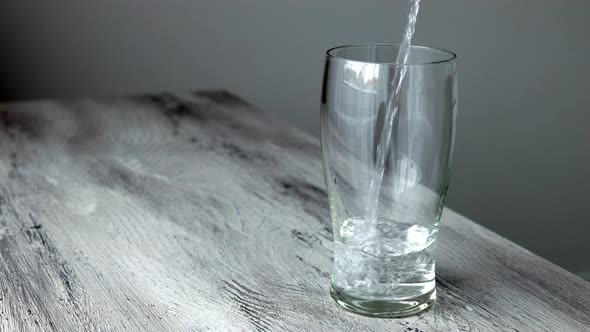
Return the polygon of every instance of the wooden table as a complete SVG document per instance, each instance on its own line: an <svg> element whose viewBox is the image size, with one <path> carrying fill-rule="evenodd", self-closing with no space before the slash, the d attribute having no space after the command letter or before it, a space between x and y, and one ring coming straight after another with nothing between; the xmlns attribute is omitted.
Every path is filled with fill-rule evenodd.
<svg viewBox="0 0 590 332"><path fill-rule="evenodd" d="M492 331L590 331L590 284L448 209L444 212L437 256L438 301L432 310L416 317L392 320L367 318L339 310L328 295L332 248L331 229L318 140L273 119L225 91L210 91L187 95L164 94L116 99L30 102L0 105L0 331L117 331L286 330L305 331L366 330L409 331Z"/></svg>

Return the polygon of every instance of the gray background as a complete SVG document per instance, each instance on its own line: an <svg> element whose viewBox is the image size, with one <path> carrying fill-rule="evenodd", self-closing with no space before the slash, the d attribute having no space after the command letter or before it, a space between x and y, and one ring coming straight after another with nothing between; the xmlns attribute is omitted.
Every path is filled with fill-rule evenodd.
<svg viewBox="0 0 590 332"><path fill-rule="evenodd" d="M168 90L178 91L222 87L239 94L258 106L315 135L319 133L319 98L325 49L339 44L399 41L407 9L406 0L372 1L327 0L317 1L236 0L184 1L127 0L77 1L54 0L50 1L4 1L0 14L0 100L53 97L98 96L138 92ZM588 207L590 147L590 90L590 45L588 41L590 2L583 0L554 1L550 0L424 0L415 38L417 44L448 48L459 54L461 100L454 177L447 203L450 207L558 264L580 274L590 272L590 241L585 240L590 232L590 211Z"/></svg>

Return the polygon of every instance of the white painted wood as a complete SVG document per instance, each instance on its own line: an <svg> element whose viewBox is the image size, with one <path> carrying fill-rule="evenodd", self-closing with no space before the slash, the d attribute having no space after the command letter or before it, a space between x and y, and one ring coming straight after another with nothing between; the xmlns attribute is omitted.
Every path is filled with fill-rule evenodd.
<svg viewBox="0 0 590 332"><path fill-rule="evenodd" d="M212 91L183 96L163 95L104 100L48 101L0 105L0 330L5 331L184 331L229 330L268 331L284 330L319 331L349 330L428 331L582 331L590 329L590 284L447 209L444 214L440 236L437 267L439 298L433 309L417 317L391 320L365 318L338 309L328 294L332 243L328 209L317 140L270 118L225 91Z"/></svg>

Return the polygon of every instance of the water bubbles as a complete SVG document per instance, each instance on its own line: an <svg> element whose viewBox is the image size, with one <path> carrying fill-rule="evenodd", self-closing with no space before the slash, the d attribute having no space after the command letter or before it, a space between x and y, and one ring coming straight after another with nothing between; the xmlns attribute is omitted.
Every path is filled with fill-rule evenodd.
<svg viewBox="0 0 590 332"><path fill-rule="evenodd" d="M365 232L361 229L367 222L359 218L353 218L344 222L339 234L343 240L335 243L333 286L350 295L366 298L393 300L405 297L409 298L423 294L431 290L434 286L434 248L433 241L436 230L413 224L398 223L394 221L380 221L371 232Z"/></svg>

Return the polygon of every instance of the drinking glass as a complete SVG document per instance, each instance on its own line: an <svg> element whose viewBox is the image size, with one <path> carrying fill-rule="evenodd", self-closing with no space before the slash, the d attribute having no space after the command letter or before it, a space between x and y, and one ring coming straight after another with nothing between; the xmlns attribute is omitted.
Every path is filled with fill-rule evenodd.
<svg viewBox="0 0 590 332"><path fill-rule="evenodd" d="M327 51L322 92L321 115L321 133L323 162L335 242L331 295L340 306L355 313L379 317L402 317L420 312L431 306L436 299L435 276L435 251L439 222L448 185L455 132L458 93L455 54L445 50L411 45L408 61L403 64L394 63L400 45L375 44L336 47ZM395 88L392 83L403 68L405 76L396 98L392 99ZM384 154L384 170L379 167L379 154ZM381 138L390 135L389 145Z"/></svg>

